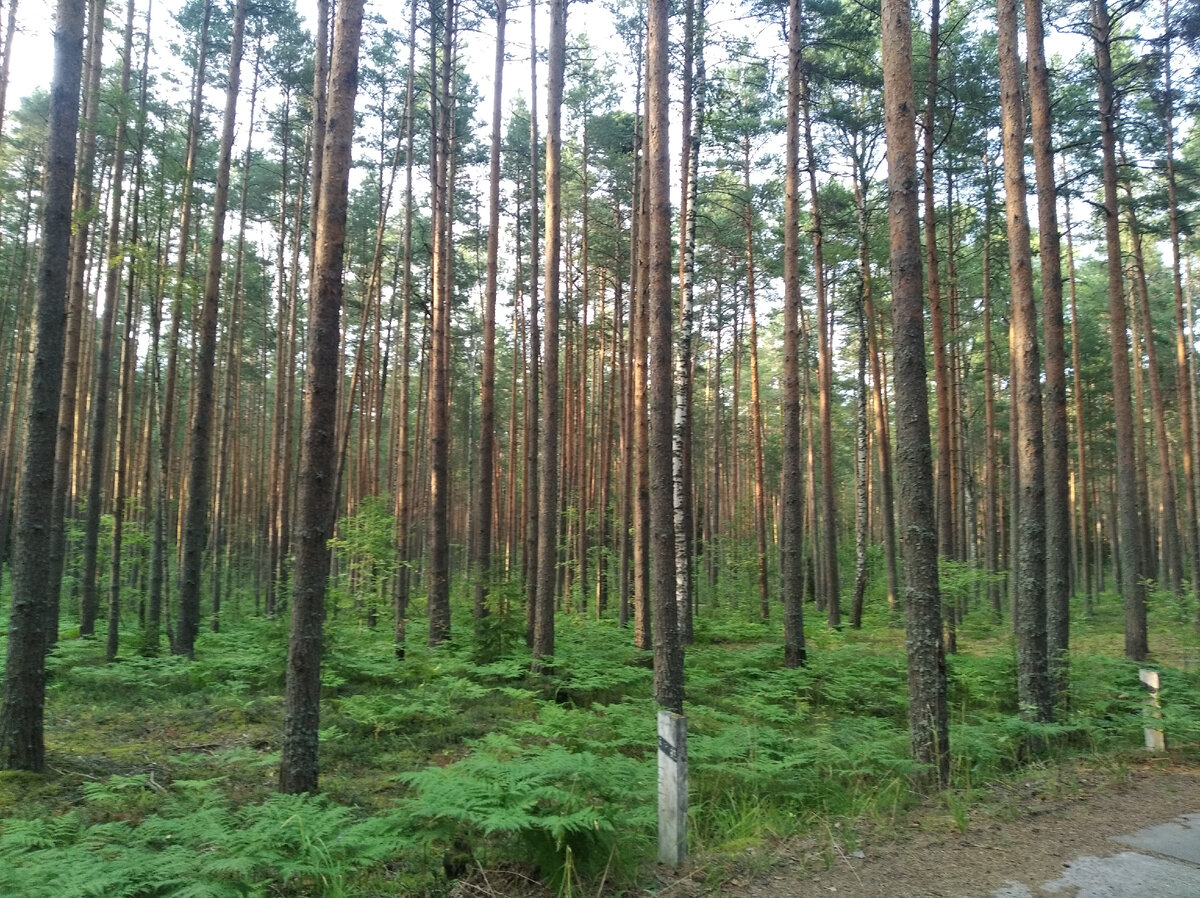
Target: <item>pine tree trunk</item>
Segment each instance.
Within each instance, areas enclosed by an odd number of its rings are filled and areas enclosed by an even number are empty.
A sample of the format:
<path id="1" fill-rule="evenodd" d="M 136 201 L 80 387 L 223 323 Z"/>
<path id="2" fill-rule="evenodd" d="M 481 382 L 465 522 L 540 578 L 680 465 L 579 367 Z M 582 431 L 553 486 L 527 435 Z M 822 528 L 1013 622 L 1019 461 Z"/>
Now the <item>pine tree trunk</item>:
<path id="1" fill-rule="evenodd" d="M 41 772 L 45 769 L 44 723 L 48 605 L 57 586 L 45 561 L 46 544 L 53 525 L 51 506 L 54 493 L 54 460 L 63 362 L 64 322 L 83 47 L 84 3 L 80 0 L 59 0 L 56 8 L 55 55 L 46 144 L 40 256 L 37 273 L 37 333 L 21 469 L 12 561 L 13 598 L 9 619 L 3 701 L 0 705 L 0 769 Z"/>
<path id="2" fill-rule="evenodd" d="M 693 338 L 696 327 L 694 303 L 695 237 L 701 135 L 704 117 L 705 74 L 702 37 L 697 48 L 697 18 L 703 36 L 704 0 L 689 0 L 686 10 L 684 31 L 683 132 L 686 136 L 681 167 L 683 182 L 681 193 L 683 199 L 680 277 L 680 329 L 674 366 L 676 390 L 673 441 L 673 487 L 675 544 L 676 600 L 680 637 L 685 645 L 691 644 L 693 637 L 692 599 L 694 586 L 693 561 L 694 510 L 691 437 L 693 409 Z"/>
<path id="3" fill-rule="evenodd" d="M 1180 594 L 1182 577 L 1182 548 L 1180 540 L 1174 465 L 1166 427 L 1166 405 L 1155 343 L 1140 224 L 1133 206 L 1134 199 L 1131 186 L 1127 180 L 1122 184 L 1126 198 L 1126 219 L 1133 250 L 1134 290 L 1138 306 L 1135 317 L 1139 315 L 1148 367 L 1154 432 L 1158 456 L 1160 495 L 1159 538 L 1161 558 L 1158 580 L 1175 595 Z M 1127 164 L 1122 148 L 1122 162 Z M 1148 464 L 1149 459 L 1143 459 L 1143 464 Z"/>
<path id="4" fill-rule="evenodd" d="M 1070 502 L 1061 257 L 1057 212 L 1057 199 L 1053 160 L 1053 140 L 1049 78 L 1045 57 L 1042 0 L 1024 0 L 1028 54 L 1027 65 L 1038 204 L 1038 230 L 1045 347 L 1045 494 L 1047 647 L 1054 694 L 1065 695 L 1068 683 L 1071 506 Z"/>
<path id="5" fill-rule="evenodd" d="M 833 397 L 831 329 L 824 259 L 824 238 L 818 185 L 816 176 L 817 164 L 810 121 L 810 97 L 803 56 L 800 61 L 800 109 L 810 202 L 812 258 L 818 330 L 818 411 L 820 423 L 821 468 L 820 473 L 821 519 L 821 563 L 829 626 L 839 629 L 841 621 L 840 592 L 837 547 L 837 513 L 833 469 L 832 411 Z"/>
<path id="6" fill-rule="evenodd" d="M 192 415 L 183 560 L 180 576 L 180 603 L 174 653 L 192 656 L 200 622 L 200 598 L 203 563 L 208 541 L 212 435 L 211 428 L 214 409 L 214 377 L 218 311 L 223 259 L 225 215 L 228 203 L 232 145 L 236 115 L 247 0 L 239 0 L 235 10 L 224 116 L 213 204 L 214 209 L 208 263 L 200 314 L 200 328 L 194 404 Z"/>
<path id="7" fill-rule="evenodd" d="M 945 666 L 937 563 L 938 535 L 933 503 L 932 456 L 929 431 L 920 235 L 917 208 L 917 184 L 912 57 L 911 11 L 906 0 L 885 0 L 882 9 L 882 43 L 888 165 L 895 392 L 897 419 L 896 462 L 903 538 L 910 737 L 914 759 L 928 768 L 919 778 L 941 785 L 949 776 L 949 748 Z"/>
<path id="8" fill-rule="evenodd" d="M 316 280 L 312 284 L 296 518 L 294 582 L 285 697 L 284 729 L 279 784 L 281 793 L 314 793 L 318 786 L 318 744 L 322 634 L 330 556 L 327 543 L 332 534 L 336 455 L 336 405 L 341 370 L 339 328 L 343 288 L 342 274 L 360 37 L 363 17 L 363 0 L 342 0 L 338 7 L 328 101 L 329 113 L 323 152 L 324 172 L 313 267 Z"/>
<path id="9" fill-rule="evenodd" d="M 672 345 L 671 237 L 670 212 L 668 0 L 650 0 L 648 7 L 648 47 L 646 180 L 648 184 L 647 297 L 649 328 L 649 416 L 650 524 L 653 612 L 655 699 L 661 707 L 682 715 L 684 695 L 683 668 L 684 657 L 677 616 L 672 471 L 672 427 L 674 396 L 671 367 Z"/>
<path id="10" fill-rule="evenodd" d="M 1185 316 L 1183 284 L 1181 268 L 1181 231 L 1175 157 L 1174 98 L 1172 79 L 1172 32 L 1170 0 L 1163 0 L 1163 31 L 1165 42 L 1162 59 L 1164 79 L 1162 121 L 1166 139 L 1165 158 L 1171 255 L 1171 264 L 1175 318 L 1176 379 L 1178 397 L 1180 458 L 1183 470 L 1183 487 L 1186 492 L 1186 526 L 1183 534 L 1189 556 L 1193 591 L 1200 598 L 1200 513 L 1197 502 L 1194 444 L 1195 422 L 1192 411 L 1196 386 L 1189 372 L 1188 323 L 1191 319 Z M 1200 603 L 1196 612 L 1200 616 Z"/>
<path id="11" fill-rule="evenodd" d="M 937 136 L 935 132 L 935 115 L 939 82 L 940 25 L 940 0 L 933 0 L 930 14 L 929 55 L 927 90 L 923 120 L 923 162 L 925 255 L 932 333 L 934 369 L 937 403 L 937 422 L 936 507 L 939 555 L 944 558 L 955 558 L 952 477 L 952 416 L 950 390 L 950 374 L 945 331 L 945 319 L 942 303 L 937 240 L 934 158 Z"/>
<path id="12" fill-rule="evenodd" d="M 1013 525 L 1018 534 L 1014 574 L 1014 624 L 1017 639 L 1018 695 L 1022 715 L 1035 721 L 1049 721 L 1053 708 L 1047 653 L 1046 614 L 1046 514 L 1042 406 L 1036 315 L 1033 292 L 1030 229 L 1026 204 L 1027 189 L 1024 168 L 1026 134 L 1020 59 L 1017 44 L 1017 0 L 998 0 L 997 7 L 1000 68 L 1004 172 L 1012 315 L 1012 352 L 1016 376 L 1012 396 L 1018 418 L 1019 501 L 1013 510 Z"/>
<path id="13" fill-rule="evenodd" d="M 1067 243 L 1067 260 L 1070 297 L 1073 383 L 1073 403 L 1075 412 L 1077 469 L 1077 492 L 1079 496 L 1079 516 L 1081 575 L 1084 589 L 1085 615 L 1091 618 L 1093 611 L 1093 585 L 1096 579 L 1092 574 L 1091 567 L 1098 573 L 1102 572 L 1102 565 L 1095 561 L 1091 548 L 1094 537 L 1091 514 L 1091 492 L 1089 488 L 1088 470 L 1085 446 L 1086 420 L 1084 406 L 1078 323 L 1077 294 L 1071 217 L 1069 203 L 1064 205 L 1064 220 Z M 1096 550 L 1100 549 L 1099 540 L 1095 540 Z M 1065 178 L 1065 160 L 1063 166 Z"/>
<path id="14" fill-rule="evenodd" d="M 71 484 L 74 455 L 77 449 L 75 436 L 79 391 L 79 377 L 85 297 L 87 263 L 91 220 L 94 216 L 93 195 L 96 149 L 96 122 L 99 99 L 103 40 L 104 0 L 91 0 L 83 119 L 78 149 L 73 215 L 79 222 L 71 238 L 69 294 L 66 312 L 65 351 L 59 409 L 59 433 L 56 444 L 50 563 L 52 582 L 61 585 L 66 548 L 65 516 L 68 504 L 73 504 L 75 494 Z M 59 609 L 59 587 L 55 586 L 48 609 L 50 620 L 48 637 L 52 646 L 57 640 Z M 81 613 L 80 635 L 94 635 L 95 609 L 87 621 Z"/>
<path id="15" fill-rule="evenodd" d="M 745 197 L 744 214 L 746 273 L 746 297 L 749 319 L 748 335 L 750 356 L 751 404 L 753 452 L 753 492 L 755 515 L 757 585 L 761 618 L 768 619 L 770 610 L 766 544 L 765 482 L 763 452 L 763 425 L 760 388 L 756 304 L 756 261 L 754 241 L 755 229 L 753 204 L 750 177 L 750 144 L 747 136 L 742 143 L 742 172 Z M 836 600 L 830 600 L 830 622 L 834 621 Z"/>
<path id="16" fill-rule="evenodd" d="M 562 239 L 561 176 L 562 135 L 561 114 L 565 75 L 566 31 L 566 0 L 552 0 L 548 65 L 545 191 L 545 282 L 541 414 L 538 455 L 544 462 L 539 479 L 539 521 L 537 583 L 533 653 L 535 659 L 553 655 L 555 600 L 559 552 L 560 502 L 560 473 L 557 463 L 560 447 L 559 388 L 559 337 Z"/>
<path id="17" fill-rule="evenodd" d="M 1113 376 L 1113 402 L 1115 423 L 1117 504 L 1122 595 L 1125 607 L 1125 653 L 1130 660 L 1143 661 L 1148 653 L 1145 589 L 1139 531 L 1140 508 L 1134 445 L 1134 427 L 1130 380 L 1130 356 L 1127 335 L 1127 319 L 1121 266 L 1122 257 L 1118 214 L 1115 120 L 1115 95 L 1110 48 L 1112 32 L 1106 0 L 1092 0 L 1092 25 L 1096 59 L 1102 154 L 1106 245 L 1108 260 L 1108 298 Z"/>
<path id="18" fill-rule="evenodd" d="M 431 340 L 428 411 L 430 481 L 428 586 L 429 644 L 434 647 L 444 641 L 450 633 L 449 572 L 449 360 L 447 356 L 449 319 L 452 290 L 451 247 L 452 234 L 450 205 L 452 189 L 450 178 L 451 129 L 454 121 L 452 110 L 452 60 L 455 38 L 456 1 L 447 0 L 440 11 L 440 49 L 431 59 L 431 70 L 437 71 L 437 88 L 431 91 L 431 114 L 433 125 L 432 181 L 433 197 L 432 235 Z"/>
<path id="19" fill-rule="evenodd" d="M 800 202 L 799 198 L 801 74 L 800 0 L 788 0 L 788 40 L 787 135 L 785 174 L 784 275 L 785 304 L 784 309 L 782 443 L 780 553 L 780 588 L 784 611 L 784 662 L 790 668 L 805 666 L 807 658 L 803 624 L 803 510 L 800 432 L 799 333 L 800 284 L 799 257 Z"/>

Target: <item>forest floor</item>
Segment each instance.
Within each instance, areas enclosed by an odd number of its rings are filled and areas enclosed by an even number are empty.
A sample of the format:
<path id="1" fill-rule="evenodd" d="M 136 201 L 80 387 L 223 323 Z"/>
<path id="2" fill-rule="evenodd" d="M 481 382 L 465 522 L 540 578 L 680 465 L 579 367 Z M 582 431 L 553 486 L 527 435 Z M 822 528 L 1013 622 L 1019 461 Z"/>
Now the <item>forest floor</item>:
<path id="1" fill-rule="evenodd" d="M 723 896 L 746 898 L 804 898 L 835 895 L 868 898 L 986 898 L 1014 881 L 1031 886 L 1033 896 L 1048 895 L 1036 887 L 1063 875 L 1065 868 L 1079 856 L 1108 857 L 1124 850 L 1113 838 L 1149 825 L 1167 822 L 1182 814 L 1200 811 L 1200 768 L 1177 765 L 1162 757 L 1106 769 L 1074 763 L 1028 772 L 1029 776 L 990 788 L 966 810 L 947 797 L 928 800 L 897 819 L 894 824 L 866 825 L 851 833 L 833 829 L 822 835 L 782 841 L 766 852 L 724 861 L 700 858 L 678 876 L 663 878 L 659 887 L 644 893 L 664 897 Z"/>

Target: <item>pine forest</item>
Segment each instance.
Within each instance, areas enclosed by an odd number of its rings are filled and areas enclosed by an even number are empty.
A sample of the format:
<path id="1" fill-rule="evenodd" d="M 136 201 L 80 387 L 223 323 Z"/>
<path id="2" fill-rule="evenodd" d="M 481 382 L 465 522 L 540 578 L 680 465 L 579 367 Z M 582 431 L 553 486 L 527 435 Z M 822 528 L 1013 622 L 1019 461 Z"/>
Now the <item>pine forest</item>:
<path id="1" fill-rule="evenodd" d="M 1064 791 L 1145 768 L 1200 771 L 1200 297 L 1200 4 L 1192 0 L 883 0 L 877 5 L 840 0 L 301 0 L 0 0 L 0 649 L 6 657 L 0 713 L 0 896 L 664 895 L 689 876 L 692 897 L 735 886 L 799 839 L 818 846 L 812 870 L 863 857 L 862 840 L 923 813 L 966 833 L 1012 782 Z"/>

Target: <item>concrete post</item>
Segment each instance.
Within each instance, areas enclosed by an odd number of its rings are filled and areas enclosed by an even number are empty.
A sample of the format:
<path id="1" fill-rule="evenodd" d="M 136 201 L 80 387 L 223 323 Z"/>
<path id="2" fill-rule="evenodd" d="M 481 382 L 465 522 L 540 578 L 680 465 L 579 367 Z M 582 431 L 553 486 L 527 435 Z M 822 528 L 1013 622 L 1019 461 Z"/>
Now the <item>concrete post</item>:
<path id="1" fill-rule="evenodd" d="M 687 736 L 686 717 L 661 709 L 658 713 L 658 776 L 659 862 L 672 867 L 679 867 L 686 855 L 686 829 L 688 804 L 687 751 Z"/>
<path id="2" fill-rule="evenodd" d="M 1159 696 L 1160 684 L 1160 675 L 1158 671 L 1147 669 L 1139 669 L 1139 678 L 1141 683 L 1145 685 L 1148 691 L 1147 703 L 1150 709 L 1150 717 L 1154 719 L 1161 719 L 1161 705 Z M 1147 750 L 1157 752 L 1165 751 L 1165 737 L 1162 728 L 1144 727 L 1145 746 Z"/>

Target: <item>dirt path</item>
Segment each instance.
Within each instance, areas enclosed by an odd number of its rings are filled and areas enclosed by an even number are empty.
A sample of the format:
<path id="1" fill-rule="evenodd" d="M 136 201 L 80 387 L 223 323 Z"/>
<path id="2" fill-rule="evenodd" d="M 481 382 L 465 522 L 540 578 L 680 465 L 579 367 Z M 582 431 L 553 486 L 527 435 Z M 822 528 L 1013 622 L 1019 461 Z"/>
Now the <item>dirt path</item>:
<path id="1" fill-rule="evenodd" d="M 946 800 L 917 809 L 893 826 L 868 828 L 844 838 L 836 828 L 826 840 L 808 839 L 778 844 L 770 861 L 752 856 L 733 863 L 703 862 L 675 877 L 665 877 L 653 894 L 663 898 L 698 898 L 702 896 L 730 896 L 734 898 L 800 898 L 838 896 L 857 898 L 987 898 L 1010 879 L 1036 884 L 1061 876 L 1065 863 L 1082 854 L 1109 856 L 1123 849 L 1108 838 L 1200 809 L 1200 769 L 1168 765 L 1165 760 L 1120 770 L 1060 769 L 997 789 L 969 809 L 964 832 Z"/>

